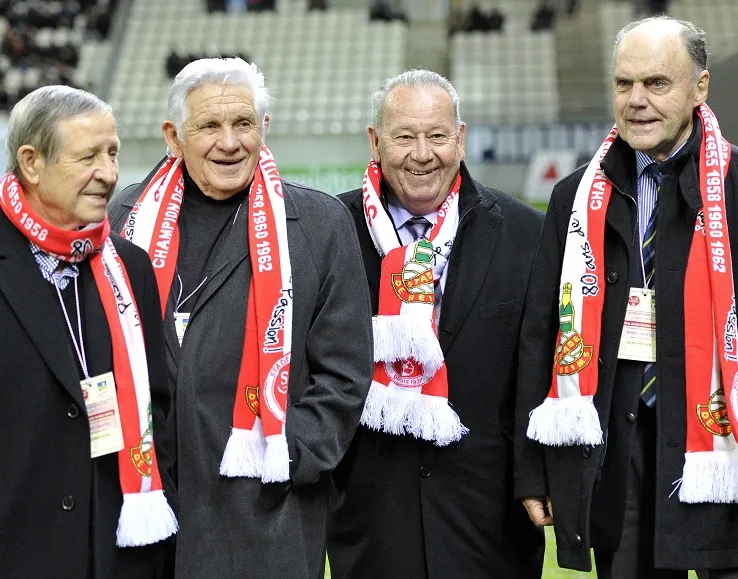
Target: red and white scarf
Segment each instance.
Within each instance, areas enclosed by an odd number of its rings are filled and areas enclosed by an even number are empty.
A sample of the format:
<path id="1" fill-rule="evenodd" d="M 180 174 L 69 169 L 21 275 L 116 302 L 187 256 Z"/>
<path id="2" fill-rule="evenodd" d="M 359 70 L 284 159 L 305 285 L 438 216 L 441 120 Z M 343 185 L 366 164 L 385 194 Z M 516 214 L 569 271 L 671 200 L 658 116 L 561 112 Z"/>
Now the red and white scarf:
<path id="1" fill-rule="evenodd" d="M 178 528 L 177 520 L 164 495 L 156 455 L 152 425 L 149 380 L 144 338 L 139 319 L 138 310 L 125 267 L 109 237 L 110 228 L 107 217 L 103 222 L 89 225 L 77 231 L 59 229 L 38 216 L 26 199 L 21 184 L 11 172 L 0 181 L 0 205 L 4 214 L 25 237 L 54 258 L 71 263 L 79 263 L 88 258 L 110 331 L 113 351 L 113 370 L 125 448 L 118 452 L 119 477 L 123 498 L 117 533 L 117 545 L 121 547 L 146 545 L 158 542 L 177 532 Z M 118 308 L 119 303 L 131 304 L 125 308 Z"/>
<path id="2" fill-rule="evenodd" d="M 695 226 L 685 276 L 684 300 L 686 409 L 687 429 L 685 461 L 679 493 L 680 500 L 689 503 L 713 502 L 717 503 L 738 502 L 738 447 L 733 429 L 738 423 L 738 345 L 732 264 L 725 204 L 725 180 L 731 157 L 730 145 L 722 138 L 716 117 L 704 103 L 697 111 L 702 127 L 699 174 L 702 203 Z M 598 365 L 605 286 L 603 281 L 605 216 L 612 186 L 599 165 L 618 133 L 615 126 L 585 171 L 576 193 L 565 246 L 560 287 L 560 313 L 562 329 L 558 333 L 551 389 L 546 400 L 531 413 L 527 436 L 546 445 L 559 446 L 602 443 L 602 431 L 593 400 L 598 384 Z"/>
<path id="3" fill-rule="evenodd" d="M 248 199 L 248 234 L 252 276 L 248 295 L 244 344 L 235 396 L 232 430 L 221 461 L 220 472 L 223 476 L 260 478 L 264 483 L 289 481 L 289 456 L 285 431 L 285 425 L 290 369 L 293 300 L 290 262 L 282 186 L 276 162 L 265 145 L 261 151 Z M 149 252 L 157 277 L 164 312 L 174 276 L 179 248 L 179 230 L 178 223 L 184 191 L 183 173 L 180 158 L 168 157 L 145 188 L 126 221 L 122 235 Z"/>
<path id="4" fill-rule="evenodd" d="M 381 168 L 372 160 L 366 170 L 363 182 L 363 206 L 368 229 L 377 251 L 382 258 L 378 314 L 373 320 L 374 358 L 375 366 L 372 384 L 360 422 L 370 428 L 397 435 L 408 433 L 442 447 L 456 441 L 468 432 L 448 402 L 447 371 L 436 333 L 437 322 L 434 318 L 434 284 L 441 279 L 451 251 L 459 219 L 458 202 L 461 176 L 457 175 L 449 194 L 437 212 L 437 221 L 427 238 L 401 247 L 395 228 L 380 199 Z"/>

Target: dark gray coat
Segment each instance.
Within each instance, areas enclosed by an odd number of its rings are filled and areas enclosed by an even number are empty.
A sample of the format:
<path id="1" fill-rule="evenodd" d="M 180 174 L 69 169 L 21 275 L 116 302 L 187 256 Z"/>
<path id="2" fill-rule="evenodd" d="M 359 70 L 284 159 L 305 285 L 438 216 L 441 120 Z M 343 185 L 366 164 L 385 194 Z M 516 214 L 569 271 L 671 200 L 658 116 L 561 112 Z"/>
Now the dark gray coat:
<path id="1" fill-rule="evenodd" d="M 604 276 L 606 283 L 600 347 L 598 389 L 594 398 L 606 443 L 598 446 L 544 447 L 526 438 L 529 412 L 545 399 L 551 383 L 553 353 L 558 325 L 558 292 L 565 239 L 575 193 L 584 171 L 584 166 L 557 184 L 552 195 L 526 305 L 521 342 L 516 441 L 515 493 L 518 498 L 551 495 L 559 566 L 582 570 L 591 569 L 590 547 L 594 545 L 613 552 L 621 540 L 628 470 L 635 432 L 644 364 L 616 359 L 630 286 L 642 285 L 640 265 L 635 186 L 636 165 L 634 151 L 618 137 L 600 165 L 614 185 L 606 215 Z M 684 275 L 698 209 L 702 206 L 698 178 L 700 130 L 699 120 L 689 143 L 672 159 L 661 165 L 662 180 L 658 203 L 655 274 L 657 342 L 657 431 L 655 468 L 655 564 L 657 568 L 690 569 L 738 567 L 738 535 L 733 531 L 738 517 L 738 505 L 681 504 L 672 484 L 682 476 L 686 434 L 684 327 Z M 732 247 L 738 247 L 738 218 L 735 197 L 738 174 L 735 146 L 726 184 L 727 217 Z M 733 272 L 738 271 L 737 252 L 733 252 Z"/>
<path id="2" fill-rule="evenodd" d="M 543 557 L 543 533 L 532 525 L 522 505 L 512 497 L 512 444 L 518 344 L 522 307 L 544 216 L 518 199 L 475 182 L 462 164 L 462 183 L 459 202 L 460 221 L 450 259 L 440 318 L 439 338 L 448 370 L 449 400 L 470 432 L 459 441 L 442 448 L 410 436 L 394 436 L 360 427 L 347 455 L 335 474 L 329 555 L 333 579 L 373 579 L 401 577 L 405 579 L 539 579 Z M 374 313 L 377 309 L 381 261 L 372 243 L 364 217 L 361 189 L 340 196 L 352 213 L 358 232 Z"/>
<path id="3" fill-rule="evenodd" d="M 209 278 L 192 312 L 181 349 L 175 334 L 170 300 L 165 321 L 171 387 L 174 393 L 174 416 L 171 423 L 176 432 L 178 486 L 181 499 L 176 565 L 178 579 L 213 577 L 258 577 L 322 579 L 325 560 L 328 488 L 328 475 L 344 454 L 355 431 L 371 379 L 373 365 L 369 300 L 354 227 L 345 207 L 333 197 L 283 181 L 294 295 L 291 373 L 286 428 L 290 458 L 290 483 L 264 485 L 257 479 L 220 477 L 219 465 L 231 428 L 235 390 L 241 358 L 251 269 L 247 236 L 247 211 L 240 212 L 218 255 L 213 257 Z M 111 215 L 115 231 L 119 230 L 141 191 L 141 185 L 123 191 L 112 202 Z"/>

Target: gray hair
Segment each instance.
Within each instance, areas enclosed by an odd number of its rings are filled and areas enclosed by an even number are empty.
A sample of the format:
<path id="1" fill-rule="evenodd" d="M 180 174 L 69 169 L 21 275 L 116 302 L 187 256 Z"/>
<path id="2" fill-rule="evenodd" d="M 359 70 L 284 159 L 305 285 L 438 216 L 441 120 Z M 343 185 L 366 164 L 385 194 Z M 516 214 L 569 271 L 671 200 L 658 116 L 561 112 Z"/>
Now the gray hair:
<path id="1" fill-rule="evenodd" d="M 264 77 L 255 64 L 247 62 L 240 58 L 206 58 L 191 62 L 178 73 L 169 91 L 168 102 L 168 118 L 175 126 L 181 139 L 183 125 L 187 119 L 188 111 L 186 99 L 192 91 L 202 85 L 211 84 L 234 85 L 244 85 L 252 95 L 253 104 L 257 114 L 263 140 L 265 127 L 265 118 L 270 98 L 268 90 L 264 83 Z"/>
<path id="2" fill-rule="evenodd" d="M 8 171 L 15 173 L 19 179 L 21 176 L 17 159 L 17 153 L 20 147 L 27 145 L 33 146 L 45 160 L 51 163 L 56 162 L 62 145 L 58 127 L 59 122 L 79 115 L 96 112 L 113 113 L 110 105 L 88 92 L 63 85 L 52 85 L 39 88 L 28 94 L 15 105 L 10 114 L 6 144 L 6 149 L 8 156 Z"/>
<path id="3" fill-rule="evenodd" d="M 682 26 L 681 37 L 684 43 L 685 48 L 690 56 L 695 66 L 697 77 L 703 70 L 707 70 L 708 60 L 708 54 L 705 31 L 688 21 L 675 19 L 665 14 L 639 20 L 628 24 L 619 31 L 615 39 L 612 57 L 612 61 L 613 67 L 617 50 L 623 38 L 626 34 L 642 24 L 653 22 L 674 22 Z"/>
<path id="4" fill-rule="evenodd" d="M 384 119 L 384 108 L 387 97 L 396 87 L 427 87 L 436 86 L 442 89 L 450 96 L 454 110 L 456 131 L 460 129 L 462 123 L 459 110 L 460 100 L 457 92 L 449 80 L 437 73 L 426 69 L 413 69 L 385 79 L 380 89 L 371 95 L 371 109 L 373 124 L 376 130 L 380 130 Z"/>

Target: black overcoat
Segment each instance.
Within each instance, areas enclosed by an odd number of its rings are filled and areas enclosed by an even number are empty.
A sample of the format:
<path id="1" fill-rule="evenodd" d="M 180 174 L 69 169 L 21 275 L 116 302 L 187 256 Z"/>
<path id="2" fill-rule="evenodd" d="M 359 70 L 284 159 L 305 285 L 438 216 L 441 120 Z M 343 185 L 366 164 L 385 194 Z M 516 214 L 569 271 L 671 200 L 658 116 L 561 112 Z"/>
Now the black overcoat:
<path id="1" fill-rule="evenodd" d="M 115 540 L 122 499 L 118 474 L 117 453 L 91 459 L 89 427 L 80 384 L 80 376 L 66 323 L 54 286 L 43 278 L 26 238 L 0 213 L 0 418 L 0 441 L 4 462 L 0 477 L 0 579 L 55 577 L 60 579 L 101 578 L 152 578 L 157 573 L 167 541 L 143 548 L 116 548 Z M 171 463 L 164 420 L 170 403 L 165 364 L 160 309 L 154 275 L 145 252 L 113 234 L 113 242 L 126 267 L 143 325 L 149 369 L 155 446 L 167 499 L 176 510 L 175 488 L 166 470 Z M 112 369 L 112 348 L 108 326 L 88 261 L 80 264 L 79 294 L 86 354 L 91 376 L 106 372 Z"/>
<path id="2" fill-rule="evenodd" d="M 613 552 L 621 540 L 627 477 L 637 421 L 644 364 L 616 359 L 630 287 L 642 287 L 637 219 L 635 152 L 618 137 L 600 165 L 614 185 L 606 214 L 604 276 L 605 290 L 597 392 L 594 401 L 606 441 L 599 446 L 544 447 L 526 438 L 527 414 L 545 399 L 551 383 L 553 353 L 559 321 L 558 293 L 565 239 L 575 193 L 586 167 L 581 167 L 554 187 L 528 296 L 522 332 L 517 414 L 515 492 L 518 498 L 551 495 L 559 566 L 589 571 L 591 545 Z M 698 176 L 701 129 L 695 116 L 695 130 L 680 153 L 661 165 L 662 178 L 658 201 L 655 280 L 656 304 L 657 380 L 655 478 L 655 564 L 657 568 L 690 569 L 738 567 L 738 536 L 734 531 L 738 518 L 738 505 L 682 504 L 675 489 L 681 477 L 685 454 L 686 418 L 684 330 L 684 276 L 697 213 L 702 205 Z M 734 146 L 726 184 L 727 219 L 732 247 L 738 247 L 738 219 L 735 195 L 738 175 Z M 738 271 L 738 252 L 733 252 L 733 272 Z"/>
<path id="3" fill-rule="evenodd" d="M 334 197 L 283 181 L 288 240 L 294 291 L 291 370 L 286 425 L 290 459 L 290 482 L 264 485 L 259 479 L 220 477 L 219 466 L 231 429 L 235 392 L 242 354 L 251 269 L 247 232 L 247 211 L 242 209 L 212 263 L 208 278 L 193 308 L 181 349 L 175 333 L 171 298 L 164 321 L 170 381 L 175 396 L 170 427 L 178 439 L 176 468 L 180 505 L 180 531 L 177 538 L 176 574 L 178 579 L 218 577 L 322 579 L 325 565 L 328 488 L 328 475 L 344 454 L 355 431 L 371 381 L 372 367 L 371 316 L 356 234 L 347 209 Z M 141 185 L 124 190 L 112 201 L 111 220 L 117 232 L 142 191 Z"/>
<path id="4" fill-rule="evenodd" d="M 462 182 L 459 205 L 460 221 L 449 262 L 438 335 L 448 369 L 449 400 L 470 432 L 458 442 L 442 448 L 409 436 L 394 436 L 360 427 L 345 459 L 335 474 L 329 556 L 334 579 L 371 579 L 397 577 L 408 579 L 484 578 L 523 579 L 540 578 L 543 552 L 543 534 L 531 524 L 522 505 L 512 499 L 512 443 L 518 343 L 522 306 L 542 225 L 542 214 L 513 197 L 477 183 L 462 164 Z M 340 196 L 352 213 L 358 231 L 374 314 L 377 310 L 381 261 L 372 243 L 364 217 L 361 189 Z"/>

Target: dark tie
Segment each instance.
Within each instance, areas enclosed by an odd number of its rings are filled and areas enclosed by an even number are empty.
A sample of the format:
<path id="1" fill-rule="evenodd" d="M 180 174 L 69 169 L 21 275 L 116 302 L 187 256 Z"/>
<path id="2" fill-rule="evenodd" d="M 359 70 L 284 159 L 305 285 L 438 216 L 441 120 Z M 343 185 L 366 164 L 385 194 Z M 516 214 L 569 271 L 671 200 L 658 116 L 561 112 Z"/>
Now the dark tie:
<path id="1" fill-rule="evenodd" d="M 406 224 L 407 229 L 409 230 L 413 237 L 413 241 L 416 241 L 425 236 L 425 234 L 431 224 L 425 217 L 421 216 L 414 216 L 407 221 Z"/>
<path id="2" fill-rule="evenodd" d="M 643 235 L 641 251 L 642 249 L 643 268 L 647 286 L 651 285 L 651 280 L 655 272 L 655 249 L 656 221 L 658 205 L 658 196 L 657 203 L 650 215 L 646 229 Z M 644 369 L 643 385 L 641 392 L 641 398 L 646 405 L 650 407 L 654 406 L 656 399 L 656 367 L 655 363 L 646 362 Z M 661 176 L 657 164 L 653 163 L 644 169 L 650 172 L 657 184 L 657 194 L 659 193 L 661 180 Z"/>

